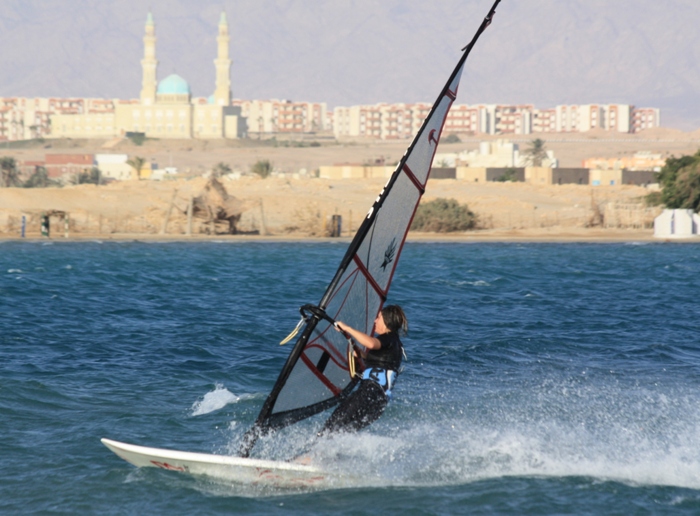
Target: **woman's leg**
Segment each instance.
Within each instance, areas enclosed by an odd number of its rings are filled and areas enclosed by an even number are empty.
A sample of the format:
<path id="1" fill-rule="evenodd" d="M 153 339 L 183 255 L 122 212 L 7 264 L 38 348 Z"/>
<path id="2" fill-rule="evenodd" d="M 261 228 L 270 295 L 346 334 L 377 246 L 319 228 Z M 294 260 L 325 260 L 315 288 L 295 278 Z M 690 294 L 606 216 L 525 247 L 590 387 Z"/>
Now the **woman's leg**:
<path id="1" fill-rule="evenodd" d="M 335 410 L 326 422 L 321 432 L 322 435 L 328 433 L 357 431 L 367 426 L 379 418 L 385 410 L 388 400 L 382 388 L 373 381 L 365 380 L 360 383 L 357 389 L 348 396 Z"/>

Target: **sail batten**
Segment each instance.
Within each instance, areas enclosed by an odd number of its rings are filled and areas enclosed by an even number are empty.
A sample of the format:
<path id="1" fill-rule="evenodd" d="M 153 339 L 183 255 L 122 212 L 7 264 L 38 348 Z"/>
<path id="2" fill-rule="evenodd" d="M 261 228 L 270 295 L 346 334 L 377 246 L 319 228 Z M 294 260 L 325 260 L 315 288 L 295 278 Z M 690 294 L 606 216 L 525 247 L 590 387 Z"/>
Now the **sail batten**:
<path id="1" fill-rule="evenodd" d="M 409 229 L 426 186 L 448 112 L 455 100 L 464 64 L 477 39 L 490 23 L 500 0 L 496 0 L 472 40 L 463 50 L 463 54 L 410 145 L 359 227 L 334 276 L 316 307 L 302 306 L 305 325 L 286 362 L 252 429 L 245 435 L 240 455 L 248 456 L 258 436 L 268 430 L 289 425 L 328 409 L 344 398 L 353 388 L 358 379 L 350 376 L 346 338 L 333 328 L 333 321 L 339 320 L 367 334 L 373 333 L 374 320 L 386 300 Z"/>

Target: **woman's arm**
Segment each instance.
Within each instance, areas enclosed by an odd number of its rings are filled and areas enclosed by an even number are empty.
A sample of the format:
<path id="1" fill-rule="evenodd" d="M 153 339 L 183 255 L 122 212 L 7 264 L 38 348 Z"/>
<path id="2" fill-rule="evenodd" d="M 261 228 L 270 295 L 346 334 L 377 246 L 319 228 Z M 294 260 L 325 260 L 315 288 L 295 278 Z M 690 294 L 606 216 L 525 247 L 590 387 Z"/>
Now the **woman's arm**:
<path id="1" fill-rule="evenodd" d="M 351 327 L 340 321 L 336 321 L 336 327 L 339 331 L 343 331 L 347 333 L 357 342 L 368 349 L 376 350 L 381 348 L 381 343 L 378 338 L 373 337 Z"/>

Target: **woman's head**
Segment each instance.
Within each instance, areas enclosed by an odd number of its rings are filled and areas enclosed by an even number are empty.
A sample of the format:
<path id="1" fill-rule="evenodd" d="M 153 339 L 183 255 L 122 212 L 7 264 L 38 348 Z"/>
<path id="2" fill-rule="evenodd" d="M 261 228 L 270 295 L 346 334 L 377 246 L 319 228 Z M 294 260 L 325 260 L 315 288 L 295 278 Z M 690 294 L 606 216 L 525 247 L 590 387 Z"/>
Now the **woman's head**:
<path id="1" fill-rule="evenodd" d="M 401 331 L 406 335 L 408 331 L 408 324 L 407 319 L 402 309 L 397 305 L 386 305 L 381 311 L 382 318 L 387 329 L 392 332 L 398 333 Z"/>

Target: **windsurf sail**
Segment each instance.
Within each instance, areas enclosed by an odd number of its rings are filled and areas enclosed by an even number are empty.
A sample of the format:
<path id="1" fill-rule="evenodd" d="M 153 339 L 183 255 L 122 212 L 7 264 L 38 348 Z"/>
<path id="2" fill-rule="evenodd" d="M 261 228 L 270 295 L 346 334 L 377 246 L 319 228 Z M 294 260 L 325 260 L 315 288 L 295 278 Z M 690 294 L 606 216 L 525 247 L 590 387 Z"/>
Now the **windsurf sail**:
<path id="1" fill-rule="evenodd" d="M 347 352 L 348 343 L 345 337 L 333 327 L 334 320 L 339 320 L 368 334 L 372 334 L 374 319 L 384 304 L 409 229 L 429 176 L 433 160 L 448 112 L 455 99 L 465 61 L 479 37 L 490 23 L 501 0 L 496 0 L 470 43 L 462 49 L 462 55 L 417 134 L 363 221 L 318 305 L 306 305 L 301 308 L 300 334 L 286 362 L 253 427 L 243 439 L 240 455 L 247 457 L 259 436 L 271 430 L 278 429 L 324 411 L 338 403 L 352 390 L 358 380 L 350 374 L 352 355 Z"/>

